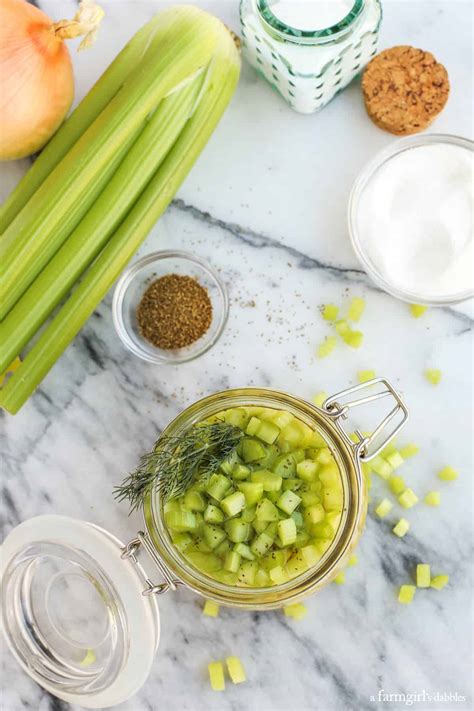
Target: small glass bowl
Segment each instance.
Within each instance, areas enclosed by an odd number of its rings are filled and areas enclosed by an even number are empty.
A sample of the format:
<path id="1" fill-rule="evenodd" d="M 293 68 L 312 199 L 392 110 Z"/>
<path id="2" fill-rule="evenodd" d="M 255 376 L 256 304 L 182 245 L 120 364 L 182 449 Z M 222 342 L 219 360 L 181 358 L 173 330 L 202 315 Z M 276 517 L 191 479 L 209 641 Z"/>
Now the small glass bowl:
<path id="1" fill-rule="evenodd" d="M 411 136 L 397 140 L 376 154 L 375 158 L 364 167 L 354 183 L 349 200 L 348 211 L 348 223 L 350 237 L 354 251 L 364 269 L 374 282 L 386 292 L 403 301 L 430 306 L 439 306 L 459 303 L 473 297 L 474 294 L 472 288 L 457 294 L 446 295 L 441 293 L 430 298 L 416 293 L 402 290 L 394 284 L 386 280 L 365 250 L 364 239 L 360 232 L 358 225 L 358 213 L 360 201 L 366 188 L 378 170 L 396 156 L 405 151 L 414 148 L 431 144 L 452 144 L 468 150 L 473 151 L 474 144 L 471 140 L 458 136 L 446 134 L 428 134 L 420 136 Z"/>
<path id="2" fill-rule="evenodd" d="M 117 333 L 123 343 L 130 351 L 143 360 L 154 363 L 182 363 L 198 357 L 211 348 L 220 337 L 228 317 L 229 303 L 226 287 L 211 267 L 204 261 L 188 253 L 180 251 L 159 251 L 147 255 L 128 268 L 119 279 L 114 292 L 112 307 L 113 322 Z M 141 335 L 136 316 L 137 308 L 146 289 L 155 280 L 171 273 L 194 278 L 207 290 L 212 306 L 212 322 L 207 332 L 199 339 L 188 346 L 174 350 L 167 350 L 156 347 Z"/>

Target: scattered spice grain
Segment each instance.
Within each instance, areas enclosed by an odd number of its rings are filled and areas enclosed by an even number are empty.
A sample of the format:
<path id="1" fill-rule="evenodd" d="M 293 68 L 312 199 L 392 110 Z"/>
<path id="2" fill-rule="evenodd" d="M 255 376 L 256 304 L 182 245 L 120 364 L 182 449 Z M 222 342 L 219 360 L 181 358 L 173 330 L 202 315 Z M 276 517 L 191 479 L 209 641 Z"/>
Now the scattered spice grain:
<path id="1" fill-rule="evenodd" d="M 159 278 L 151 283 L 146 290 L 137 308 L 137 319 L 140 331 L 144 338 L 157 347 L 167 350 L 172 350 L 188 346 L 203 336 L 210 327 L 212 320 L 212 305 L 207 291 L 195 278 L 174 274 L 170 274 Z"/>

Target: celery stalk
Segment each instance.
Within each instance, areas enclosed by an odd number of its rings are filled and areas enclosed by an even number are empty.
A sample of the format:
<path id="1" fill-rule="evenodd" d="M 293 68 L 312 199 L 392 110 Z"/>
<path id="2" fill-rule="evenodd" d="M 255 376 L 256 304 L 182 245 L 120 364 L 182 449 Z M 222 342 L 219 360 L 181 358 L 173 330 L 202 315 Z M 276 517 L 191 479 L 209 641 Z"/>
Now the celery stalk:
<path id="1" fill-rule="evenodd" d="M 161 15 L 156 15 L 153 19 L 141 28 L 121 51 L 92 88 L 52 138 L 28 171 L 9 196 L 0 209 L 0 235 L 4 231 L 51 172 L 74 144 L 113 98 L 127 79 L 140 63 L 149 45 L 157 24 L 161 19 Z"/>
<path id="2" fill-rule="evenodd" d="M 67 301 L 41 334 L 16 373 L 12 375 L 0 393 L 0 404 L 11 413 L 15 413 L 25 402 L 84 324 L 166 208 L 212 134 L 232 96 L 238 81 L 240 70 L 240 58 L 230 33 L 222 25 L 210 70 L 210 76 L 198 106 L 163 163 L 134 206 Z"/>
<path id="3" fill-rule="evenodd" d="M 20 353 L 22 349 L 75 283 L 99 252 L 135 202 L 178 137 L 194 105 L 202 86 L 204 74 L 164 99 L 111 178 L 108 184 L 84 218 L 29 287 L 0 324 L 0 339 L 2 346 L 0 353 L 0 372 Z M 129 179 L 131 175 L 135 176 L 134 180 Z"/>
<path id="4" fill-rule="evenodd" d="M 218 20 L 195 8 L 187 6 L 169 10 L 174 20 L 157 29 L 150 48 L 152 55 L 142 71 L 128 81 L 52 172 L 4 232 L 0 245 L 3 279 L 0 295 L 0 320 L 4 317 L 92 205 L 97 196 L 94 186 L 120 148 L 166 95 L 209 63 L 212 57 L 217 37 Z"/>

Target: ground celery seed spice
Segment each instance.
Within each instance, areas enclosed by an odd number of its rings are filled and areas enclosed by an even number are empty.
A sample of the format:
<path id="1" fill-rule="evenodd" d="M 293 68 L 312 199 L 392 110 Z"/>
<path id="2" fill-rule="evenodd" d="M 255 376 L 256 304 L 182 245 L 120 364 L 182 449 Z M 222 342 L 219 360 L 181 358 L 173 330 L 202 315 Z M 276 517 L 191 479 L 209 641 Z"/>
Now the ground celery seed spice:
<path id="1" fill-rule="evenodd" d="M 137 319 L 140 331 L 144 338 L 161 349 L 172 350 L 185 347 L 193 343 L 203 336 L 210 327 L 212 319 L 212 305 L 207 290 L 192 277 L 173 274 L 169 274 L 152 282 L 146 290 L 137 308 Z"/>

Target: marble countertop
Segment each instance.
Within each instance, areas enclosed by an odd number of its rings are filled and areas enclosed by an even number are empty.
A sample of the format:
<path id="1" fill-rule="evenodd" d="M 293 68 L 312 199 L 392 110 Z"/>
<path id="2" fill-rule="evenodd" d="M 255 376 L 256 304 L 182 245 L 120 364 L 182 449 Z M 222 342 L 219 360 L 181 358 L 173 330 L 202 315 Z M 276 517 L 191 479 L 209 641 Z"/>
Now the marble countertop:
<path id="1" fill-rule="evenodd" d="M 201 617 L 201 600 L 186 590 L 160 598 L 162 638 L 148 684 L 119 711 L 346 711 L 410 706 L 433 709 L 469 709 L 472 703 L 469 669 L 472 658 L 471 562 L 472 420 L 472 304 L 430 310 L 415 321 L 404 304 L 379 291 L 361 269 L 351 249 L 346 226 L 346 208 L 351 185 L 365 162 L 394 138 L 376 128 L 366 117 L 357 81 L 316 116 L 297 115 L 246 65 L 234 101 L 178 196 L 143 246 L 141 253 L 168 248 L 186 249 L 212 262 L 227 284 L 231 300 L 230 319 L 221 341 L 199 360 L 178 366 L 159 367 L 142 362 L 125 351 L 112 326 L 110 293 L 22 411 L 16 417 L 2 416 L 2 534 L 22 521 L 38 514 L 57 513 L 82 518 L 105 527 L 125 541 L 133 537 L 142 521 L 113 500 L 112 489 L 176 414 L 199 397 L 231 386 L 267 385 L 308 398 L 320 390 L 335 391 L 355 382 L 358 369 L 372 369 L 392 380 L 406 399 L 412 417 L 399 441 L 419 443 L 422 452 L 401 470 L 421 499 L 428 490 L 440 489 L 443 501 L 437 511 L 421 503 L 406 515 L 413 525 L 409 534 L 399 541 L 389 529 L 403 512 L 395 508 L 383 523 L 375 519 L 370 505 L 367 526 L 358 550 L 359 564 L 346 572 L 346 585 L 331 585 L 307 601 L 308 618 L 296 623 L 279 612 L 247 613 L 223 609 L 218 620 Z M 430 131 L 470 135 L 472 120 L 470 2 L 385 2 L 381 47 L 409 43 L 432 51 L 448 68 L 453 90 L 446 108 Z M 129 37 L 163 2 L 103 1 L 107 16 L 96 47 L 75 57 L 79 99 Z M 317 361 L 314 350 L 329 332 L 317 309 L 324 301 L 343 305 L 355 294 L 368 299 L 361 326 L 366 340 L 358 352 L 340 346 L 329 359 Z M 23 673 L 8 652 L 2 652 L 3 711 L 55 711 L 72 708 L 47 694 Z M 430 562 L 434 571 L 450 574 L 450 586 L 441 592 L 419 590 L 413 606 L 398 605 L 397 586 L 410 581 L 416 562 Z M 248 670 L 248 683 L 214 695 L 205 677 L 208 661 L 239 654 Z M 198 3 L 216 13 L 237 30 L 238 0 Z M 2 190 L 5 195 L 29 164 L 25 161 L 2 166 Z M 40 6 L 56 19 L 72 14 L 75 2 L 40 0 Z M 448 463 L 460 471 L 459 480 L 451 485 L 438 481 L 435 470 Z M 442 368 L 443 381 L 435 388 L 422 377 L 425 367 Z M 379 479 L 371 490 L 373 503 L 386 491 Z"/>

